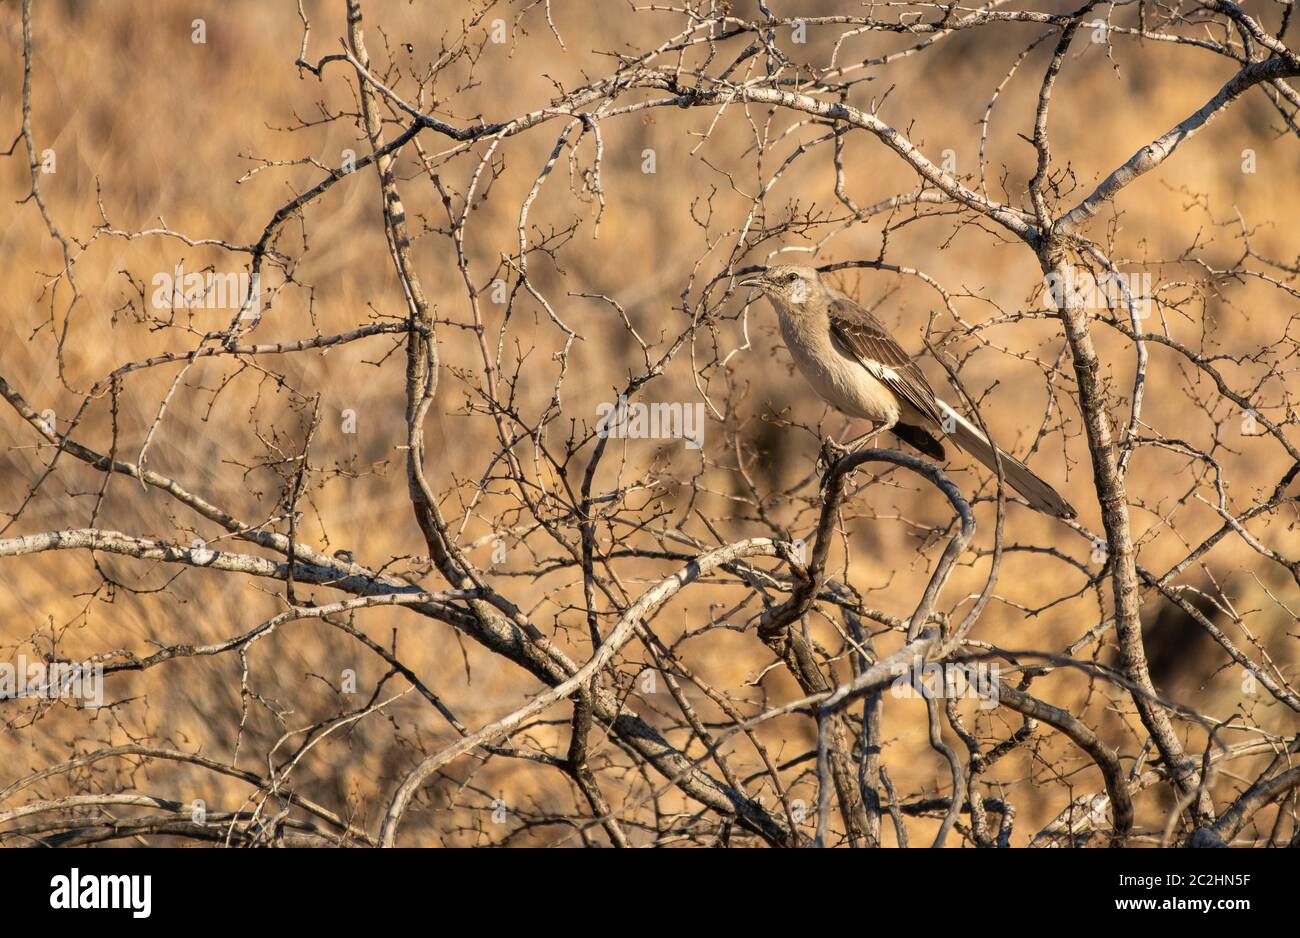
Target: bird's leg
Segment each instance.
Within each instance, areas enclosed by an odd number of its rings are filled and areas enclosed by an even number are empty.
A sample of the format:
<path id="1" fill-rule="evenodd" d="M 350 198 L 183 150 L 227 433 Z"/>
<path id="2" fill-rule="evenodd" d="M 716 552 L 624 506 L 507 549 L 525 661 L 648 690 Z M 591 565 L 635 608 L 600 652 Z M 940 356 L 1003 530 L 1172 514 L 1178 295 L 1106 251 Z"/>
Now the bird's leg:
<path id="1" fill-rule="evenodd" d="M 883 432 L 892 430 L 898 420 L 896 418 L 872 424 L 872 429 L 862 434 L 845 444 L 841 444 L 833 440 L 827 440 L 827 448 L 836 453 L 838 458 L 857 452 L 868 442 Z"/>
<path id="2" fill-rule="evenodd" d="M 896 420 L 891 420 L 874 425 L 872 429 L 854 439 L 846 444 L 836 444 L 836 446 L 845 450 L 846 454 L 856 452 L 866 443 L 881 433 L 890 430 L 894 427 Z"/>
<path id="3" fill-rule="evenodd" d="M 846 444 L 842 444 L 832 438 L 826 439 L 819 455 L 817 468 L 820 473 L 825 473 L 841 459 L 859 450 L 865 443 L 881 433 L 892 428 L 896 421 L 891 420 L 872 425 L 872 429 L 850 441 Z"/>
<path id="4" fill-rule="evenodd" d="M 832 438 L 828 438 L 823 444 L 817 463 L 818 474 L 822 475 L 821 489 L 824 492 L 831 468 L 841 459 L 858 451 L 866 443 L 881 433 L 892 429 L 896 422 L 896 418 L 873 425 L 872 429 L 845 444 L 841 444 Z"/>

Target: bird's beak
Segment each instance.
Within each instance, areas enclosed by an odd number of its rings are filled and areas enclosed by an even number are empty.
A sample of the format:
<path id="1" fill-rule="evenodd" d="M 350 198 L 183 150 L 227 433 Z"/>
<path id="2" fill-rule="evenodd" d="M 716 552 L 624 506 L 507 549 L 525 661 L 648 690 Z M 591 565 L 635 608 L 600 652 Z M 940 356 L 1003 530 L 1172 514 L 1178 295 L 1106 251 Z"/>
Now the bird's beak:
<path id="1" fill-rule="evenodd" d="M 739 286 L 753 286 L 761 289 L 766 286 L 766 282 L 761 278 L 756 277 L 740 281 Z"/>

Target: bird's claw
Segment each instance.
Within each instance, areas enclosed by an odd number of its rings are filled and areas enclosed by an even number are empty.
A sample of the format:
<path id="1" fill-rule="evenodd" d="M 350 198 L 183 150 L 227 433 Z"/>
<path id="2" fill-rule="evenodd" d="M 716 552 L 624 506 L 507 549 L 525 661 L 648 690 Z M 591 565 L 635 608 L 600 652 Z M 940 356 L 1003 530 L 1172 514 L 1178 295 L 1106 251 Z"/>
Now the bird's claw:
<path id="1" fill-rule="evenodd" d="M 824 441 L 817 460 L 816 469 L 821 478 L 821 487 L 823 491 L 829 479 L 831 469 L 844 457 L 851 454 L 852 450 L 839 444 L 834 440 L 828 439 Z"/>

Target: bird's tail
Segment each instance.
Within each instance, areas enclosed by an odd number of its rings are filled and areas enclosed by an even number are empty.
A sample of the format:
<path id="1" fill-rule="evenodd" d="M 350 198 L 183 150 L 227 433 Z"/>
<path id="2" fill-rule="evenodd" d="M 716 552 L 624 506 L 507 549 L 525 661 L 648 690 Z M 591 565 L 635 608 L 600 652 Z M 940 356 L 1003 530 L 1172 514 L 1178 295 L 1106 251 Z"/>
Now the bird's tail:
<path id="1" fill-rule="evenodd" d="M 1068 519 L 1076 516 L 1076 511 L 1053 487 L 1033 472 L 1024 464 L 1004 451 L 997 449 L 1001 457 L 1002 469 L 1007 484 L 1027 500 L 1032 508 L 1046 514 Z M 978 460 L 996 474 L 995 448 L 981 431 L 940 399 L 938 403 L 954 428 L 948 436 L 955 444 Z"/>

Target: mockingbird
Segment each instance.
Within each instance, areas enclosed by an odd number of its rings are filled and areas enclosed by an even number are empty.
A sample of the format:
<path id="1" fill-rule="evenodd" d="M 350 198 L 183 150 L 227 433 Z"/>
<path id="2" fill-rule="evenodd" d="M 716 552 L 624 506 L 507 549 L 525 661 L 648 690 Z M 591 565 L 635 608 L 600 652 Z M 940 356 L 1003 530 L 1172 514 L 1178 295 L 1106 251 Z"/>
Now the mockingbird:
<path id="1" fill-rule="evenodd" d="M 1075 517 L 1075 509 L 1047 483 L 1018 460 L 995 447 L 981 431 L 935 395 L 919 367 L 873 314 L 825 283 L 816 268 L 786 265 L 771 267 L 763 274 L 740 283 L 761 289 L 777 312 L 784 341 L 800 371 L 816 393 L 842 413 L 871 421 L 874 429 L 853 442 L 852 447 L 887 429 L 924 454 L 941 461 L 946 453 L 938 437 L 945 436 L 996 473 L 995 453 L 1000 454 L 1005 481 L 1039 512 L 1064 518 Z"/>

